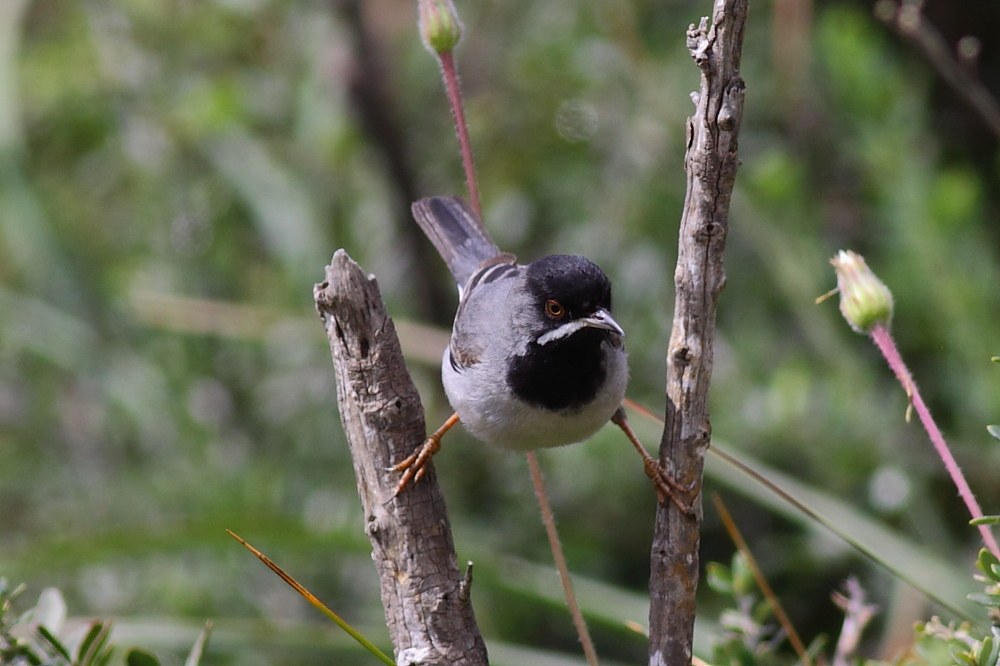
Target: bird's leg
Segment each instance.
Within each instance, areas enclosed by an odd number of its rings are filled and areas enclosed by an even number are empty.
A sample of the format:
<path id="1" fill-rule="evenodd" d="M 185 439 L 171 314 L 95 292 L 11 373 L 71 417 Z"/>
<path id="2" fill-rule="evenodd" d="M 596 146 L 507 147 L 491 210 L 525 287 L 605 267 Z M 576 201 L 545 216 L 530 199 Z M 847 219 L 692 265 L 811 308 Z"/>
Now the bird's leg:
<path id="1" fill-rule="evenodd" d="M 459 422 L 459 415 L 455 413 L 445 421 L 445 423 L 426 439 L 422 445 L 411 455 L 391 468 L 395 471 L 405 471 L 397 486 L 393 497 L 399 495 L 411 481 L 419 481 L 424 475 L 426 471 L 426 465 L 441 446 L 440 440 L 446 432 Z"/>
<path id="2" fill-rule="evenodd" d="M 627 420 L 624 407 L 619 407 L 610 420 L 621 429 L 643 459 L 645 473 L 652 481 L 656 489 L 660 502 L 664 501 L 668 496 L 682 512 L 690 516 L 695 516 L 696 512 L 692 504 L 678 495 L 685 495 L 695 488 L 693 482 L 687 487 L 681 485 L 648 453 L 635 434 Z"/>

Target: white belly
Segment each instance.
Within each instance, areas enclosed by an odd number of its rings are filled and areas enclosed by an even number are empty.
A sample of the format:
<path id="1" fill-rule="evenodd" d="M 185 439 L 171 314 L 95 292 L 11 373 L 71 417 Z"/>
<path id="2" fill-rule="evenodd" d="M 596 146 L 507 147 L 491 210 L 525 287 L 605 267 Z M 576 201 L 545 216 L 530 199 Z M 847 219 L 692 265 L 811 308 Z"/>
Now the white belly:
<path id="1" fill-rule="evenodd" d="M 509 389 L 503 376 L 487 376 L 485 363 L 476 364 L 457 373 L 451 368 L 446 350 L 442 375 L 445 389 L 451 405 L 468 431 L 477 439 L 506 448 L 522 451 L 566 445 L 587 439 L 608 422 L 623 400 L 628 377 L 625 354 L 611 354 L 605 384 L 592 402 L 580 409 L 555 412 L 529 404 L 516 397 Z"/>

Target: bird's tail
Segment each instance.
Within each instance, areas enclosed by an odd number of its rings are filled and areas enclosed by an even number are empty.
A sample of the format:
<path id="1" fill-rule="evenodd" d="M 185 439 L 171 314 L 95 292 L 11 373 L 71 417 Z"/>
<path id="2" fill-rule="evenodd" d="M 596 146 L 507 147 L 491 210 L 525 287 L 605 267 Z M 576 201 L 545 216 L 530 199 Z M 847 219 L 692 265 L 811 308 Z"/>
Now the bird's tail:
<path id="1" fill-rule="evenodd" d="M 428 197 L 413 203 L 411 209 L 415 220 L 435 247 L 447 265 L 460 289 L 464 286 L 480 266 L 502 254 L 499 248 L 492 240 L 482 223 L 462 199 L 456 197 Z"/>

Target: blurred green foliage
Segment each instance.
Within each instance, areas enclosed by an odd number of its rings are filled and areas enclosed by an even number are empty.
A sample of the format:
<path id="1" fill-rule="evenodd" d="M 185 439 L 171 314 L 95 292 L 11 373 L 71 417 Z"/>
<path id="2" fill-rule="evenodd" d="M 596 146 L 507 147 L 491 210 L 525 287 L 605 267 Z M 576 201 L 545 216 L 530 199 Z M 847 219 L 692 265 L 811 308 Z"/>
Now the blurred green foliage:
<path id="1" fill-rule="evenodd" d="M 12 611 L 14 602 L 27 589 L 24 584 L 12 589 L 5 578 L 0 577 L 0 663 L 12 666 L 107 666 L 116 656 L 116 646 L 108 642 L 113 627 L 111 622 L 99 620 L 87 622 L 67 622 L 67 606 L 60 592 L 53 587 L 43 590 L 36 605 L 14 617 Z M 115 663 L 123 663 L 129 666 L 160 666 L 160 661 L 153 653 L 139 648 L 130 648 Z M 185 666 L 198 666 L 212 626 L 208 623 L 185 661 Z"/>
<path id="2" fill-rule="evenodd" d="M 0 3 L 0 574 L 29 583 L 30 595 L 54 584 L 81 613 L 114 616 L 139 644 L 170 649 L 179 664 L 207 616 L 219 627 L 204 663 L 371 663 L 226 536 L 224 527 L 242 533 L 373 640 L 386 641 L 377 585 L 335 405 L 333 367 L 311 304 L 311 287 L 338 246 L 377 275 L 393 315 L 446 326 L 455 297 L 444 270 L 405 213 L 410 197 L 462 192 L 461 165 L 436 65 L 419 43 L 411 0 L 6 0 Z M 748 89 L 712 389 L 713 433 L 721 440 L 883 521 L 970 575 L 978 542 L 921 429 L 903 421 L 906 399 L 868 341 L 852 333 L 832 305 L 812 301 L 834 285 L 828 259 L 841 247 L 859 250 L 896 296 L 894 334 L 988 514 L 1000 507 L 1000 450 L 983 428 L 999 414 L 1000 374 L 993 364 L 1000 324 L 997 140 L 966 119 L 934 81 L 930 68 L 853 1 L 817 1 L 809 22 L 789 24 L 778 3 L 753 3 L 742 66 Z M 684 131 L 698 77 L 684 45 L 684 29 L 711 8 L 694 0 L 457 1 L 467 35 L 457 51 L 488 225 L 499 244 L 527 261 L 555 251 L 587 254 L 609 272 L 631 356 L 630 397 L 661 410 L 677 230 L 684 194 Z M 504 558 L 550 562 L 523 459 L 456 435 L 435 460 L 451 511 L 460 558 L 473 554 L 485 572 L 473 592 L 487 639 L 577 653 L 570 619 L 550 596 L 504 581 Z M 624 439 L 607 430 L 588 443 L 544 453 L 542 460 L 572 570 L 641 597 L 646 581 L 655 496 Z M 884 611 L 866 647 L 873 655 L 892 648 L 893 629 L 931 614 L 906 586 L 834 540 L 746 501 L 732 509 L 766 575 L 803 635 L 835 634 L 842 617 L 827 599 L 842 577 L 856 572 Z M 603 617 L 594 626 L 599 651 L 610 658 L 640 663 L 646 651 L 642 635 Z M 411 366 L 433 424 L 448 410 L 434 365 L 415 360 Z M 706 512 L 703 560 L 729 561 L 732 548 L 711 511 Z M 985 40 L 984 59 L 1000 33 L 956 8 L 936 14 Z M 707 591 L 703 616 L 711 619 L 722 603 Z"/>

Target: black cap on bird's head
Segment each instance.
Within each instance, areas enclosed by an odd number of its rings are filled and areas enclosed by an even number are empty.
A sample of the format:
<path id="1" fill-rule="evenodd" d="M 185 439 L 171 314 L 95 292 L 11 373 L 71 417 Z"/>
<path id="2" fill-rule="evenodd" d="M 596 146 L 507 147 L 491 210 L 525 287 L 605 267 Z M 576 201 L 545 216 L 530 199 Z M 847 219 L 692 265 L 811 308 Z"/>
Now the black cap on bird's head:
<path id="1" fill-rule="evenodd" d="M 540 346 L 566 338 L 578 331 L 589 329 L 624 336 L 624 332 L 611 315 L 611 283 L 603 271 L 594 263 L 583 257 L 572 255 L 552 255 L 529 264 L 526 272 L 527 288 L 534 301 L 541 331 L 536 341 Z"/>

